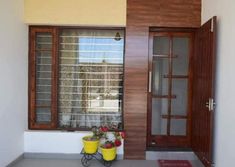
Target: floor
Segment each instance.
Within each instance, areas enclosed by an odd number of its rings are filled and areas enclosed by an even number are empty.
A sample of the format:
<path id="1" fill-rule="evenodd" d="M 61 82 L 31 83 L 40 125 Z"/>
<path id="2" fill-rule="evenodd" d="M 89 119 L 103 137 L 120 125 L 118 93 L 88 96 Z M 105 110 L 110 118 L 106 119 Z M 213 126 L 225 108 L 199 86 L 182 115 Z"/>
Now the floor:
<path id="1" fill-rule="evenodd" d="M 65 159 L 67 160 L 57 159 L 33 159 L 27 158 L 21 160 L 12 166 L 10 167 L 83 167 L 80 160 L 71 160 Z M 113 161 L 112 167 L 159 167 L 158 162 L 155 160 L 118 160 L 114 162 Z M 104 166 L 95 160 L 92 160 L 91 163 L 90 167 L 102 167 Z M 195 161 L 190 161 L 193 167 L 203 167 L 199 161 L 193 160 Z"/>

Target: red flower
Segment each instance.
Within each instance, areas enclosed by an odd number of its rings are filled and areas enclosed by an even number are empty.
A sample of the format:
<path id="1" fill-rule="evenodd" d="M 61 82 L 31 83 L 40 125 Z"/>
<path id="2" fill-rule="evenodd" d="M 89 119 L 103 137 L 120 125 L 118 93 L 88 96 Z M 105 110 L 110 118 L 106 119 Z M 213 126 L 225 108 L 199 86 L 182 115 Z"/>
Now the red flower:
<path id="1" fill-rule="evenodd" d="M 104 126 L 105 127 L 102 127 L 100 128 L 102 132 L 107 132 L 108 130 L 108 128 Z"/>
<path id="2" fill-rule="evenodd" d="M 116 139 L 114 143 L 116 147 L 119 147 L 121 145 L 121 141 L 118 139 Z"/>
<path id="3" fill-rule="evenodd" d="M 124 139 L 125 137 L 125 133 L 124 132 L 120 132 L 121 137 Z"/>

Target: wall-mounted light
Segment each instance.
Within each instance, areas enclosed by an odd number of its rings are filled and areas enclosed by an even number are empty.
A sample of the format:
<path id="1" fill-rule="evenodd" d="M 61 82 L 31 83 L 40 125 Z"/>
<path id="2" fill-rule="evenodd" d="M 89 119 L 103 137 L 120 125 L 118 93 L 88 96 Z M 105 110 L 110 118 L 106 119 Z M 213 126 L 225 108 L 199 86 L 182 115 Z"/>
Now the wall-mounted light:
<path id="1" fill-rule="evenodd" d="M 114 40 L 119 41 L 121 40 L 121 37 L 119 32 L 117 32 L 114 38 Z"/>

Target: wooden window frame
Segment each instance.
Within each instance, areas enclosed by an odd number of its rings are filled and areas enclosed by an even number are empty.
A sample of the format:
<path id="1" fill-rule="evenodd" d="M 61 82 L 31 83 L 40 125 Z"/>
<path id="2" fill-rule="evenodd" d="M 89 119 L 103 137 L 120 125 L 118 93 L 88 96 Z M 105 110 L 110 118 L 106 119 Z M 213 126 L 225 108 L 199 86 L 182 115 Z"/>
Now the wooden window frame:
<path id="1" fill-rule="evenodd" d="M 49 27 L 39 28 L 41 27 L 30 27 L 29 30 L 29 129 L 55 129 L 57 124 L 57 91 L 56 93 L 57 87 L 57 68 L 56 63 L 57 65 L 56 55 L 58 51 L 58 47 L 57 43 L 58 39 L 57 31 L 55 28 Z M 36 99 L 36 42 L 35 37 L 36 39 L 36 33 L 51 33 L 52 37 L 52 54 L 51 52 L 52 60 L 52 64 L 51 69 L 52 73 L 51 78 L 52 79 L 51 86 L 52 84 L 51 94 L 52 98 L 51 99 L 51 122 L 48 124 L 44 124 L 36 123 L 36 113 L 35 111 L 37 106 L 35 101 Z"/>
<path id="2" fill-rule="evenodd" d="M 58 82 L 59 74 L 58 76 L 59 60 L 58 62 L 59 56 L 59 34 L 61 30 L 66 29 L 85 29 L 116 30 L 123 30 L 125 35 L 125 28 L 123 27 L 81 27 L 57 26 L 29 26 L 29 39 L 28 68 L 29 69 L 28 74 L 28 128 L 31 130 L 64 130 L 73 131 L 77 130 L 86 131 L 91 129 L 89 128 L 63 128 L 59 127 L 58 118 Z M 51 122 L 47 124 L 41 123 L 36 123 L 36 113 L 35 111 L 37 107 L 36 104 L 36 39 L 36 33 L 51 33 L 52 37 L 52 65 L 51 69 L 52 73 L 51 77 L 52 81 L 51 83 L 52 87 L 51 92 Z M 124 122 L 123 115 L 124 117 L 123 106 L 123 102 L 122 104 L 122 131 L 124 128 Z M 125 39 L 124 43 L 123 52 L 124 54 L 123 61 L 125 56 Z M 124 75 L 123 71 L 123 83 L 124 83 Z M 124 61 L 123 63 L 123 70 L 124 72 Z M 123 85 L 123 91 L 124 89 L 124 84 Z"/>

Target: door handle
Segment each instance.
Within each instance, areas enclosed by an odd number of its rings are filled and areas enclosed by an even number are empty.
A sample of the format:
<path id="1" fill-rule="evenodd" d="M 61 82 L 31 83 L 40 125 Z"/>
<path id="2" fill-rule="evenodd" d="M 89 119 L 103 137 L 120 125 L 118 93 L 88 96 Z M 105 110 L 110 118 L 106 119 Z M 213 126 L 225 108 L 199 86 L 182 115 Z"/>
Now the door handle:
<path id="1" fill-rule="evenodd" d="M 206 107 L 207 107 L 209 111 L 213 111 L 215 107 L 215 104 L 217 103 L 215 103 L 213 98 L 209 98 L 208 102 L 206 102 Z"/>
<path id="2" fill-rule="evenodd" d="M 210 106 L 209 102 L 210 101 L 206 102 L 206 106 L 210 112 Z"/>
<path id="3" fill-rule="evenodd" d="M 152 73 L 153 72 L 149 71 L 149 92 L 153 91 L 152 90 L 152 82 L 151 84 L 152 80 Z"/>

